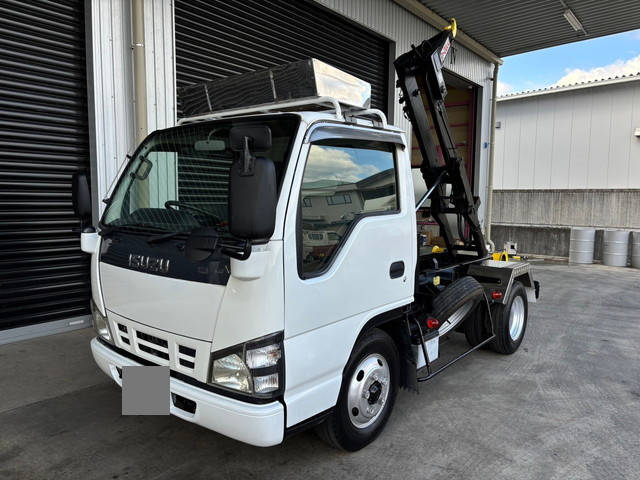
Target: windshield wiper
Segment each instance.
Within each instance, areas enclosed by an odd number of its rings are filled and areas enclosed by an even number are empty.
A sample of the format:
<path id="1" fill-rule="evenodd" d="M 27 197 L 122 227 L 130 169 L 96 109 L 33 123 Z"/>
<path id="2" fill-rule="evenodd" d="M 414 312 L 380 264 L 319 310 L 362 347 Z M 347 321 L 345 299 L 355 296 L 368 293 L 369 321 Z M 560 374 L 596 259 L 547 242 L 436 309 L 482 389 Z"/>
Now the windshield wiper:
<path id="1" fill-rule="evenodd" d="M 130 231 L 141 232 L 158 231 L 162 232 L 163 230 L 154 227 L 144 226 L 133 224 L 124 224 L 120 225 L 102 225 L 99 234 L 100 236 L 107 235 L 115 231 Z"/>
<path id="2" fill-rule="evenodd" d="M 146 240 L 150 244 L 158 242 L 178 236 L 188 234 L 188 232 L 182 231 L 177 231 L 175 232 L 170 232 L 153 235 L 149 236 Z"/>

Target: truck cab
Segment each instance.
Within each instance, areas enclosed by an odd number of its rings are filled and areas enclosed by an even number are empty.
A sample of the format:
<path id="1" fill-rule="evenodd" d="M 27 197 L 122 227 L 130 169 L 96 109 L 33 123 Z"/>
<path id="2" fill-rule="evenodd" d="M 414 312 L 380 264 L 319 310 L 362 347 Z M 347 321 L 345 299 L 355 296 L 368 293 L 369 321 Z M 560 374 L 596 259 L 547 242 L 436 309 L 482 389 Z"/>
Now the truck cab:
<path id="1" fill-rule="evenodd" d="M 412 181 L 404 134 L 396 127 L 377 128 L 372 120 L 340 121 L 334 113 L 310 111 L 250 115 L 189 123 L 151 134 L 142 144 L 117 182 L 101 221 L 99 234 L 93 234 L 92 260 L 93 312 L 102 333 L 91 344 L 97 363 L 119 383 L 122 367 L 131 364 L 167 365 L 171 370 L 172 394 L 197 402 L 192 413 L 172 403 L 171 413 L 251 444 L 272 445 L 281 442 L 287 429 L 334 406 L 342 381 L 342 372 L 362 327 L 376 315 L 412 303 L 416 230 Z M 253 239 L 247 259 L 233 258 L 242 246 L 229 234 L 228 183 L 234 155 L 229 145 L 231 129 L 268 126 L 272 136 L 270 149 L 252 152 L 273 162 L 277 189 L 273 233 L 267 239 Z M 223 245 L 200 258 L 190 259 L 192 234 L 201 232 Z M 240 407 L 239 418 L 231 421 L 229 413 Z M 404 271 L 392 272 L 392 265 L 404 264 Z"/>
<path id="2" fill-rule="evenodd" d="M 156 364 L 170 369 L 170 413 L 251 445 L 270 446 L 301 429 L 318 424 L 325 440 L 348 451 L 362 448 L 380 433 L 390 414 L 399 387 L 417 388 L 417 383 L 436 374 L 439 339 L 453 329 L 466 333 L 472 350 L 491 342 L 512 341 L 496 348 L 510 354 L 519 346 L 526 326 L 527 300 L 535 301 L 535 286 L 527 264 L 492 264 L 484 249 L 469 252 L 449 238 L 439 250 L 419 238 L 416 222 L 437 207 L 429 197 L 429 181 L 416 193 L 405 132 L 387 123 L 384 113 L 328 96 L 315 96 L 193 115 L 182 120 L 178 126 L 152 133 L 136 150 L 113 188 L 97 229 L 88 227 L 82 235 L 82 249 L 91 255 L 92 310 L 97 336 L 90 344 L 96 363 L 121 386 L 123 367 Z M 86 179 L 76 179 L 76 205 L 87 195 Z"/>

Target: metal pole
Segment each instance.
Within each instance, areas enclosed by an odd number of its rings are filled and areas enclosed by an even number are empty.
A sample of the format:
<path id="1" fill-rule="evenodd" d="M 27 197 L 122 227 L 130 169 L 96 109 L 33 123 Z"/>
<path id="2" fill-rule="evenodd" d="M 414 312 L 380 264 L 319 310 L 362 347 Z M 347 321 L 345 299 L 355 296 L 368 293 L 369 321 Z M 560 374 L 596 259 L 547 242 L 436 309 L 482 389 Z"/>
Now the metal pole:
<path id="1" fill-rule="evenodd" d="M 134 81 L 134 103 L 136 138 L 136 145 L 139 145 L 148 134 L 147 118 L 146 85 L 145 50 L 144 43 L 144 0 L 132 0 L 132 37 L 133 61 L 134 67 L 133 71 Z"/>
<path id="2" fill-rule="evenodd" d="M 499 64 L 495 62 L 494 67 L 491 106 L 490 142 L 487 194 L 487 211 L 485 216 L 486 222 L 486 240 L 495 248 L 494 244 L 491 239 L 491 230 L 493 199 L 493 186 L 494 164 L 495 129 L 496 121 L 496 103 L 498 80 L 498 76 Z"/>

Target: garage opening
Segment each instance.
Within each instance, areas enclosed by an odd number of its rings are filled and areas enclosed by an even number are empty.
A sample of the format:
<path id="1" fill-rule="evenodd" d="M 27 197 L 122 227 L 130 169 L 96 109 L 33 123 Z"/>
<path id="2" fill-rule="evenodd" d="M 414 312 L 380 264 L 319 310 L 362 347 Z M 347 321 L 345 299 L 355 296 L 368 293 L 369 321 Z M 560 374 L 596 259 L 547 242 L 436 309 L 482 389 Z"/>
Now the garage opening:
<path id="1" fill-rule="evenodd" d="M 88 168 L 88 147 L 84 12 L 84 1 L 51 1 L 45 2 L 12 2 L 10 7 L 3 8 L 0 17 L 1 38 L 0 75 L 0 229 L 0 336 L 3 330 L 39 323 L 72 318 L 88 314 L 90 290 L 89 271 L 89 257 L 80 251 L 79 223 L 74 215 L 71 202 L 71 177 L 75 171 Z"/>
<path id="2" fill-rule="evenodd" d="M 476 138 L 478 103 L 480 87 L 450 72 L 443 71 L 448 92 L 445 101 L 451 131 L 458 155 L 464 160 L 469 182 L 472 187 L 474 195 L 478 195 L 474 188 L 475 184 L 474 180 L 477 173 L 477 146 Z M 434 246 L 445 247 L 444 242 L 439 235 L 439 227 L 435 221 L 430 215 L 430 203 L 428 199 L 417 214 L 418 232 L 424 236 L 424 250 Z M 419 169 L 422 162 L 422 158 L 415 135 L 412 135 L 412 154 L 411 159 L 416 201 L 422 197 L 427 190 L 424 180 Z M 459 225 L 455 215 L 447 215 L 452 231 L 459 232 L 460 237 L 468 236 L 468 224 Z M 435 133 L 435 129 L 431 125 L 431 130 L 436 148 L 441 161 L 443 160 L 439 142 Z"/>

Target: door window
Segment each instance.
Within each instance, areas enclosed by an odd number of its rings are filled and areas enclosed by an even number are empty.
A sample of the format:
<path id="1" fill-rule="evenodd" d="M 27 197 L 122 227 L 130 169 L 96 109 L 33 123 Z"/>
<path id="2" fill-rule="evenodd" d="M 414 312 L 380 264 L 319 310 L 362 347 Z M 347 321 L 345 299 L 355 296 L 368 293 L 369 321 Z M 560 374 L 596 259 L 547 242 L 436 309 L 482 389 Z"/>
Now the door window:
<path id="1" fill-rule="evenodd" d="M 397 186 L 397 176 L 393 145 L 380 142 L 335 140 L 311 144 L 304 173 L 301 194 L 301 240 L 302 244 L 301 275 L 312 276 L 320 273 L 326 269 L 353 227 L 362 217 L 398 211 Z"/>

